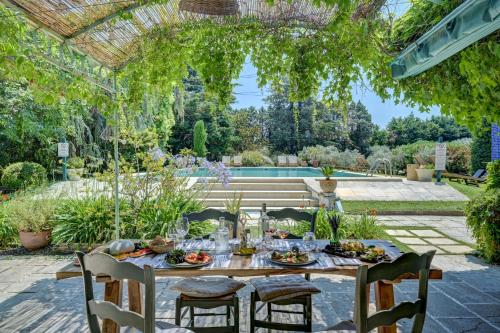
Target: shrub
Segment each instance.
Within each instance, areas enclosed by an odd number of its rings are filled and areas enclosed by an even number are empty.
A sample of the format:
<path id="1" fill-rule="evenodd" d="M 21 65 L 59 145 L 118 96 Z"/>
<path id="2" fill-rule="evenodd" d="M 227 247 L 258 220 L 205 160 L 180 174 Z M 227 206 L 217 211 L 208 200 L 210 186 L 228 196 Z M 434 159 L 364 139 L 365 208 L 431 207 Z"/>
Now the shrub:
<path id="1" fill-rule="evenodd" d="M 242 162 L 243 166 L 257 167 L 260 166 L 270 166 L 274 165 L 272 159 L 258 151 L 245 151 L 241 154 L 242 158 Z"/>
<path id="2" fill-rule="evenodd" d="M 6 208 L 5 210 L 6 203 L 0 205 L 0 249 L 14 243 L 17 241 L 18 231 L 15 225 L 10 221 L 6 215 Z"/>
<path id="3" fill-rule="evenodd" d="M 52 229 L 52 220 L 56 204 L 55 200 L 51 199 L 42 199 L 31 193 L 23 193 L 18 195 L 13 199 L 4 204 L 6 209 L 6 217 L 5 217 L 10 224 L 16 226 L 18 230 L 28 232 L 38 232 Z"/>
<path id="4" fill-rule="evenodd" d="M 79 243 L 92 245 L 109 241 L 113 239 L 115 227 L 114 226 L 114 200 L 102 196 L 95 198 L 73 199 L 61 201 L 54 213 L 53 222 L 54 226 L 52 234 L 53 243 L 58 244 L 64 244 Z M 126 205 L 123 201 L 121 204 L 122 231 L 127 224 L 127 216 Z M 123 230 L 120 234 L 124 235 Z"/>
<path id="5" fill-rule="evenodd" d="M 39 164 L 32 162 L 18 162 L 8 165 L 3 171 L 1 181 L 2 185 L 11 189 L 15 190 L 38 186 L 44 184 L 47 180 L 47 176 L 46 169 Z"/>
<path id="6" fill-rule="evenodd" d="M 364 213 L 359 216 L 351 216 L 348 220 L 345 234 L 346 238 L 359 239 L 378 239 L 383 237 L 384 233 L 382 226 L 378 225 L 376 222 L 376 217 Z"/>
<path id="7" fill-rule="evenodd" d="M 500 263 L 500 160 L 488 163 L 488 172 L 487 189 L 483 194 L 471 200 L 467 205 L 465 210 L 467 218 L 466 222 L 468 227 L 471 231 L 477 242 L 479 251 L 488 262 Z"/>
<path id="8" fill-rule="evenodd" d="M 84 167 L 84 161 L 82 158 L 78 157 L 72 157 L 68 159 L 67 163 L 67 167 L 71 169 L 80 169 Z"/>
<path id="9" fill-rule="evenodd" d="M 315 145 L 317 146 L 305 147 L 299 154 L 299 158 L 308 161 L 310 164 L 314 160 L 318 161 L 321 165 L 332 165 L 337 168 L 350 169 L 355 169 L 364 164 L 364 156 L 356 150 L 351 150 L 347 149 L 343 152 L 338 150 L 335 146 L 327 146 Z"/>

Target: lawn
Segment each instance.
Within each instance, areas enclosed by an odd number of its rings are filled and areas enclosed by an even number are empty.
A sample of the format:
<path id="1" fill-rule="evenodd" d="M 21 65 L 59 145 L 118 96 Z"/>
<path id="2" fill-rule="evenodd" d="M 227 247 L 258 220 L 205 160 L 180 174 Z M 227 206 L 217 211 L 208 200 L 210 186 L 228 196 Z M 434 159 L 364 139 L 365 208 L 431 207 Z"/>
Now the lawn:
<path id="1" fill-rule="evenodd" d="M 454 181 L 450 181 L 446 179 L 441 180 L 445 183 L 446 183 L 460 192 L 465 195 L 470 199 L 472 199 L 476 197 L 481 194 L 484 190 L 485 185 L 483 183 L 479 186 L 467 185 L 463 183 Z"/>
<path id="2" fill-rule="evenodd" d="M 423 213 L 428 212 L 463 212 L 466 202 L 454 201 L 342 201 L 343 207 L 346 213 L 352 213 L 350 214 L 361 213 L 375 208 L 378 212 L 419 212 Z"/>

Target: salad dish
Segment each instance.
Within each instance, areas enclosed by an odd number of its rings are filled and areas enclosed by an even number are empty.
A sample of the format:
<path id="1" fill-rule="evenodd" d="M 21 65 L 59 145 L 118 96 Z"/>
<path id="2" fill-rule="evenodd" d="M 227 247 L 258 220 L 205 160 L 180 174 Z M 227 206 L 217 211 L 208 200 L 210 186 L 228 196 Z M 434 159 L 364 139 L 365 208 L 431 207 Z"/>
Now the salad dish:
<path id="1" fill-rule="evenodd" d="M 351 258 L 356 258 L 362 261 L 366 262 L 375 263 L 383 261 L 391 261 L 391 258 L 386 254 L 384 249 L 382 248 L 371 245 L 372 246 L 365 246 L 362 242 L 358 241 L 346 241 L 339 244 L 331 244 L 327 245 L 323 250 L 323 252 L 333 255 L 342 257 Z"/>
<path id="2" fill-rule="evenodd" d="M 274 251 L 269 254 L 269 260 L 274 263 L 287 266 L 303 266 L 311 264 L 316 262 L 316 258 L 310 254 L 306 252 L 302 252 L 296 247 L 292 247 L 291 251 L 283 252 L 278 251 Z"/>

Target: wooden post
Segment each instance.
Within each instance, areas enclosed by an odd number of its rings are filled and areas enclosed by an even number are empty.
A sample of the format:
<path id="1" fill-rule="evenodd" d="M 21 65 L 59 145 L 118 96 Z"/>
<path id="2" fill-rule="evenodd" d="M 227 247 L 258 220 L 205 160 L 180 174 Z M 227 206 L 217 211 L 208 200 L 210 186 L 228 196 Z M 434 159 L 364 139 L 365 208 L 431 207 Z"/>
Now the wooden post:
<path id="1" fill-rule="evenodd" d="M 116 281 L 105 282 L 104 300 L 111 302 L 121 307 L 122 299 L 122 281 Z M 108 319 L 104 319 L 102 326 L 102 333 L 118 333 L 119 329 L 118 325 L 113 321 Z"/>
<path id="2" fill-rule="evenodd" d="M 141 286 L 139 282 L 134 280 L 128 280 L 128 292 L 129 310 L 135 312 L 139 314 L 142 314 L 142 305 L 141 290 Z"/>
<path id="3" fill-rule="evenodd" d="M 376 281 L 375 284 L 375 293 L 376 305 L 377 311 L 389 309 L 393 307 L 395 302 L 394 297 L 394 293 L 393 284 L 389 283 L 386 283 L 382 281 Z M 390 326 L 378 327 L 378 333 L 397 333 L 396 324 Z"/>

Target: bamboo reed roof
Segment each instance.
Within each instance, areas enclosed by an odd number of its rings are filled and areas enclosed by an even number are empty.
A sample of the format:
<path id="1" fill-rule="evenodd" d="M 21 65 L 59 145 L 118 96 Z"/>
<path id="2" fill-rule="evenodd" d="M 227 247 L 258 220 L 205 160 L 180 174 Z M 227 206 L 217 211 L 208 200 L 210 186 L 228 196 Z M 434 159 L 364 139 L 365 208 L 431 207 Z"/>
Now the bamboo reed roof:
<path id="1" fill-rule="evenodd" d="M 29 22 L 48 31 L 62 41 L 88 55 L 107 67 L 118 68 L 137 54 L 138 42 L 149 35 L 156 27 L 174 27 L 180 23 L 191 20 L 198 20 L 208 18 L 216 20 L 222 20 L 222 16 L 214 16 L 190 12 L 179 9 L 180 0 L 173 0 L 163 3 L 155 3 L 149 0 L 134 1 L 130 0 L 1 0 L 4 4 L 17 9 L 24 13 Z M 238 2 L 238 12 L 234 19 L 248 17 L 275 24 L 284 24 L 292 22 L 305 25 L 322 26 L 328 23 L 337 11 L 336 7 L 317 6 L 306 0 L 291 1 L 285 0 L 276 0 L 271 7 L 265 0 L 233 0 Z"/>

